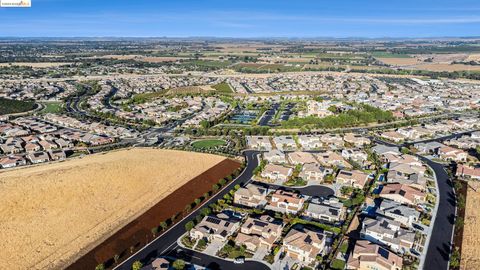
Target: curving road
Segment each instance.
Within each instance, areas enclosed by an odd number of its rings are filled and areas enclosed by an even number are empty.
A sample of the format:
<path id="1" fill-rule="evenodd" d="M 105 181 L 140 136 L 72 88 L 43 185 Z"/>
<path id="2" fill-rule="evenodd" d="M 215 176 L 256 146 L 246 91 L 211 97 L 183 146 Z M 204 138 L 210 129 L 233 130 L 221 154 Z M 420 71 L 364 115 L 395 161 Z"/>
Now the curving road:
<path id="1" fill-rule="evenodd" d="M 444 165 L 440 164 L 420 155 L 415 155 L 427 164 L 434 170 L 438 187 L 438 196 L 439 204 L 435 219 L 431 231 L 430 240 L 428 244 L 423 269 L 426 270 L 448 270 L 452 244 L 452 240 L 454 231 L 454 224 L 456 216 L 456 200 L 453 187 L 453 184 L 446 171 Z M 375 142 L 385 145 L 399 147 L 404 145 L 398 145 L 380 140 L 375 139 Z M 452 138 L 456 135 L 452 135 L 441 138 L 433 139 L 437 141 L 446 138 Z"/>
<path id="2" fill-rule="evenodd" d="M 448 175 L 443 165 L 432 161 L 424 157 L 418 156 L 433 169 L 435 173 L 438 186 L 439 202 L 438 209 L 431 232 L 431 236 L 424 263 L 424 270 L 445 270 L 449 269 L 449 260 L 451 252 L 452 240 L 454 228 L 454 224 L 456 215 L 456 201 L 453 189 L 453 184 Z"/>
<path id="3" fill-rule="evenodd" d="M 114 268 L 120 270 L 130 270 L 134 261 L 139 260 L 146 264 L 150 263 L 152 259 L 162 256 L 169 256 L 173 257 L 178 256 L 188 262 L 191 262 L 195 264 L 208 266 L 211 269 L 223 269 L 227 270 L 234 269 L 264 270 L 269 269 L 265 264 L 259 262 L 249 261 L 242 265 L 238 265 L 234 263 L 193 251 L 184 250 L 181 254 L 177 254 L 179 250 L 177 244 L 177 240 L 186 232 L 185 228 L 185 224 L 195 218 L 200 212 L 201 207 L 196 209 L 185 218 L 176 224 L 159 237 L 137 252 L 119 265 Z M 244 153 L 246 160 L 246 166 L 243 172 L 223 189 L 204 203 L 206 205 L 215 200 L 220 199 L 236 185 L 245 185 L 250 181 L 253 175 L 253 170 L 259 165 L 258 156 L 259 152 L 255 151 L 245 151 Z"/>

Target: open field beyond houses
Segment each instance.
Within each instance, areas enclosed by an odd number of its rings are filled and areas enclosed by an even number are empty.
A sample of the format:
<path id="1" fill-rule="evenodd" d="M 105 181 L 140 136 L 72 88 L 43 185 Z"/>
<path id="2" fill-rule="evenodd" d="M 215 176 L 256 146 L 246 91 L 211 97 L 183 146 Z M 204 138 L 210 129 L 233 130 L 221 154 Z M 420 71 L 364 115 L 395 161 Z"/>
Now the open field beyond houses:
<path id="1" fill-rule="evenodd" d="M 480 183 L 474 181 L 470 181 L 467 191 L 466 204 L 466 209 L 464 221 L 464 226 L 461 257 L 461 265 L 460 269 L 468 270 L 469 269 L 480 269 L 480 207 L 479 209 L 480 201 Z"/>
<path id="2" fill-rule="evenodd" d="M 0 240 L 0 269 L 41 269 L 64 268 L 174 191 L 193 178 L 225 160 L 225 157 L 196 153 L 145 148 L 125 150 L 89 156 L 71 161 L 10 171 L 0 174 Z"/>

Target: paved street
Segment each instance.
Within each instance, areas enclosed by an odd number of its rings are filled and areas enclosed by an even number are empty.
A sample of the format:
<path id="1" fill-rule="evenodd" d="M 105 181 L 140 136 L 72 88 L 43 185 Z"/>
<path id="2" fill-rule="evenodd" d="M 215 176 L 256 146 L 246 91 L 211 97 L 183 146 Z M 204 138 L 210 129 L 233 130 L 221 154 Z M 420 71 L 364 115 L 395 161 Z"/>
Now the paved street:
<path id="1" fill-rule="evenodd" d="M 449 179 L 448 175 L 442 165 L 424 158 L 422 158 L 435 172 L 439 189 L 439 210 L 437 213 L 436 218 L 433 224 L 432 233 L 424 264 L 424 270 L 444 270 L 448 269 L 452 237 L 453 233 L 455 217 L 455 196 L 453 192 L 453 188 L 452 183 Z"/>

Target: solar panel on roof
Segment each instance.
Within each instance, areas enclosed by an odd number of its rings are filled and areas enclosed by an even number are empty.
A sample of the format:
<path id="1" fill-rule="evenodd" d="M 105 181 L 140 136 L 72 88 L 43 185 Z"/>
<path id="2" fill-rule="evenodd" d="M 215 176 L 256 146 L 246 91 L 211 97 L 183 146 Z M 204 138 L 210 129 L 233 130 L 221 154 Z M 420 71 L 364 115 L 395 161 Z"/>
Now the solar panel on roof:
<path id="1" fill-rule="evenodd" d="M 378 251 L 379 255 L 386 259 L 388 259 L 389 255 L 389 251 L 381 247 L 380 246 Z"/>
<path id="2" fill-rule="evenodd" d="M 208 222 L 215 224 L 219 224 L 220 222 L 220 220 L 216 218 L 213 217 L 209 217 L 205 220 Z"/>

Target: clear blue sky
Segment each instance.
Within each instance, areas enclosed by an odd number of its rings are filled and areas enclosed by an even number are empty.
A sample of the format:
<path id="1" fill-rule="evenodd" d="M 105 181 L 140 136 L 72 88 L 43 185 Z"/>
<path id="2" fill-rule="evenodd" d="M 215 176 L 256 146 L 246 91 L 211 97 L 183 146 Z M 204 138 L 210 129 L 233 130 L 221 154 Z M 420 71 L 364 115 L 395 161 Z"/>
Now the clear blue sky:
<path id="1" fill-rule="evenodd" d="M 150 37 L 178 37 L 201 36 L 232 37 L 430 37 L 453 36 L 480 36 L 480 0 L 336 0 L 332 1 L 310 0 L 185 0 L 32 0 L 32 8 L 0 8 L 0 36 L 55 37 L 92 37 L 97 36 Z"/>

